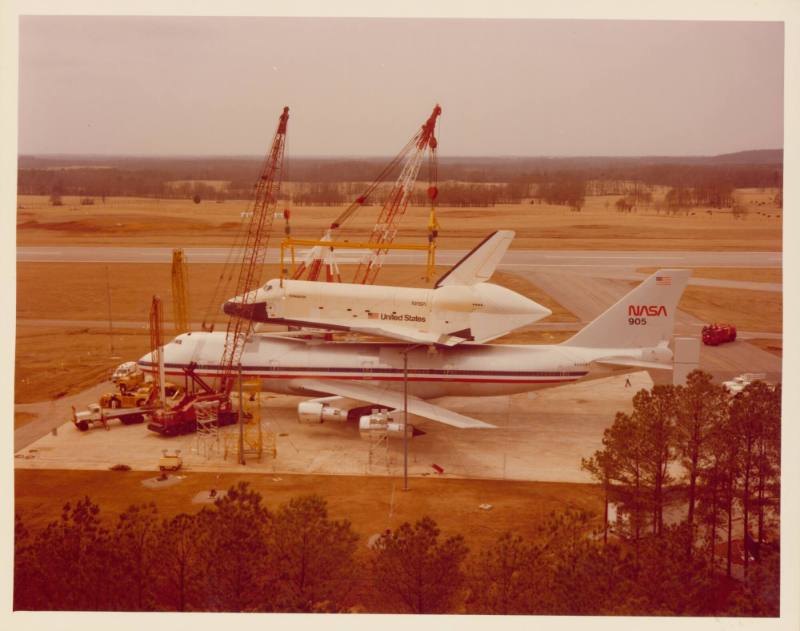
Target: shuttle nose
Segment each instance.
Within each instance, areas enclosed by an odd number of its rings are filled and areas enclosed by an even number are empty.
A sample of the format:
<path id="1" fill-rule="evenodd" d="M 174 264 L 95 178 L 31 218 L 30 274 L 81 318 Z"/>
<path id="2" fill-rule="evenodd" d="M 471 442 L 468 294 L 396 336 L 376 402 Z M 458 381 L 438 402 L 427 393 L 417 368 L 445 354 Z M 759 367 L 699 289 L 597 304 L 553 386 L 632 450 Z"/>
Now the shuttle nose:
<path id="1" fill-rule="evenodd" d="M 232 299 L 224 303 L 222 307 L 224 313 L 231 316 L 252 320 L 258 322 L 267 322 L 267 316 L 266 303 L 264 301 L 246 304 L 236 299 Z"/>

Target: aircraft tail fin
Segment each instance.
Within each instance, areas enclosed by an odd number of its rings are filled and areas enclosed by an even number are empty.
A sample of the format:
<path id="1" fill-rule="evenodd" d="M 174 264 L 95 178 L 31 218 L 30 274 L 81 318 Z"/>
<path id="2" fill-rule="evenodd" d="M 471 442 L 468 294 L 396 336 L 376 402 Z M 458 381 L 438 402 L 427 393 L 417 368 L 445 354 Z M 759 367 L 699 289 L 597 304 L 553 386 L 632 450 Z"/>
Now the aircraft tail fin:
<path id="1" fill-rule="evenodd" d="M 446 285 L 472 285 L 488 281 L 513 240 L 516 232 L 508 230 L 499 230 L 490 235 L 466 255 L 440 278 L 435 284 L 436 288 Z"/>
<path id="2" fill-rule="evenodd" d="M 562 345 L 598 348 L 627 348 L 654 347 L 670 340 L 673 334 L 675 314 L 679 300 L 688 282 L 691 270 L 683 269 L 664 269 L 656 272 L 571 338 Z"/>

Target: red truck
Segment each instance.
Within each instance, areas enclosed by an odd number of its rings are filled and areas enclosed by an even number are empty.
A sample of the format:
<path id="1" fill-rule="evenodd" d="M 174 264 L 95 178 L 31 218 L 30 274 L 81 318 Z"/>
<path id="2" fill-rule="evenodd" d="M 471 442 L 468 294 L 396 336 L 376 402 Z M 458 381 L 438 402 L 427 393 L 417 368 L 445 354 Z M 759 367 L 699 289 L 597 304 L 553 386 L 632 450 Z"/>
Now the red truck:
<path id="1" fill-rule="evenodd" d="M 192 433 L 197 430 L 197 419 L 194 404 L 199 403 L 219 402 L 219 406 L 216 425 L 221 426 L 235 424 L 238 420 L 237 412 L 232 408 L 229 398 L 219 393 L 208 393 L 206 394 L 187 394 L 173 407 L 169 409 L 164 408 L 155 410 L 148 425 L 148 429 L 166 436 L 173 436 L 181 434 Z"/>
<path id="2" fill-rule="evenodd" d="M 702 340 L 705 345 L 716 346 L 725 343 L 735 341 L 737 333 L 735 326 L 728 324 L 722 324 L 715 323 L 706 325 L 702 329 Z"/>

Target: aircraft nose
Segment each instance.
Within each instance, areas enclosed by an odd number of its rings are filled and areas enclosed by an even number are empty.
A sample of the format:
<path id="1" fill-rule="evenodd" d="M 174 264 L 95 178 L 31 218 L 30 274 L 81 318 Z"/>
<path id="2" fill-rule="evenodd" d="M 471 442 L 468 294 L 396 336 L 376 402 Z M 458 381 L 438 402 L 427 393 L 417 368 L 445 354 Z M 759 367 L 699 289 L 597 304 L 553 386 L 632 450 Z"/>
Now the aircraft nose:
<path id="1" fill-rule="evenodd" d="M 148 353 L 142 356 L 137 362 L 138 366 L 144 371 L 148 371 L 152 370 L 154 360 L 152 352 L 148 352 Z"/>
<path id="2" fill-rule="evenodd" d="M 222 309 L 224 313 L 231 316 L 252 320 L 258 322 L 268 322 L 267 317 L 266 302 L 244 303 L 235 299 L 224 302 Z"/>

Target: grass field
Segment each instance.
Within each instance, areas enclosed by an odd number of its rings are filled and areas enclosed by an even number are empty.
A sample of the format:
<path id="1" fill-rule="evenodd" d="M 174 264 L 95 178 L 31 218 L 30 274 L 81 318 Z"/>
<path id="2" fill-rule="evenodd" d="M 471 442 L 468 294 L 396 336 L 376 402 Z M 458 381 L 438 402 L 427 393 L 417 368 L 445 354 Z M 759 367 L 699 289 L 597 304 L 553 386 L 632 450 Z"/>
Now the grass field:
<path id="1" fill-rule="evenodd" d="M 273 509 L 293 497 L 315 493 L 327 500 L 331 518 L 350 519 L 364 547 L 370 535 L 428 515 L 435 520 L 445 534 L 462 533 L 473 550 L 491 543 L 504 531 L 512 531 L 524 536 L 533 536 L 536 528 L 551 512 L 570 508 L 587 510 L 595 515 L 599 525 L 603 508 L 601 491 L 593 485 L 556 483 L 420 478 L 409 480 L 410 491 L 404 492 L 401 478 L 307 475 L 224 474 L 179 472 L 187 478 L 172 486 L 153 490 L 142 485 L 141 480 L 154 477 L 155 473 L 140 472 L 27 470 L 15 470 L 16 510 L 31 528 L 43 527 L 48 522 L 59 518 L 63 504 L 87 496 L 100 505 L 103 513 L 114 517 L 130 505 L 155 501 L 161 515 L 166 517 L 199 511 L 204 505 L 191 502 L 197 493 L 213 488 L 225 490 L 239 481 L 246 481 L 263 496 L 268 508 Z M 480 510 L 479 504 L 492 504 L 491 510 Z"/>
<path id="2" fill-rule="evenodd" d="M 740 330 L 778 333 L 782 332 L 782 315 L 783 295 L 779 292 L 768 292 L 723 288 L 690 286 L 686 288 L 679 304 L 679 308 L 706 322 L 722 322 L 734 324 Z"/>
<path id="3" fill-rule="evenodd" d="M 783 344 L 782 340 L 766 339 L 752 339 L 747 341 L 763 350 L 778 356 L 782 357 Z"/>
<path id="4" fill-rule="evenodd" d="M 782 212 L 773 205 L 774 191 L 738 191 L 744 200 L 748 212 L 744 219 L 736 219 L 728 209 L 693 209 L 684 214 L 668 215 L 647 207 L 632 213 L 618 213 L 614 207 L 619 196 L 587 197 L 585 207 L 578 213 L 566 207 L 540 204 L 508 204 L 485 208 L 440 208 L 438 213 L 440 225 L 439 248 L 470 249 L 487 234 L 499 228 L 515 229 L 517 236 L 511 248 L 549 250 L 745 250 L 778 251 L 782 248 Z M 194 246 L 231 245 L 249 203 L 244 201 L 204 202 L 196 204 L 189 200 L 166 200 L 127 198 L 108 198 L 104 204 L 99 200 L 92 206 L 81 206 L 78 198 L 64 197 L 64 206 L 52 207 L 47 196 L 21 196 L 18 201 L 18 241 L 20 245 L 83 245 Z M 297 237 L 318 238 L 344 207 L 309 207 L 292 208 L 292 234 Z M 428 208 L 410 206 L 400 226 L 401 241 L 424 243 L 427 232 Z M 343 239 L 361 239 L 375 223 L 378 207 L 367 207 L 355 215 L 340 232 Z M 272 231 L 275 246 L 283 234 L 283 220 L 277 220 Z"/>

